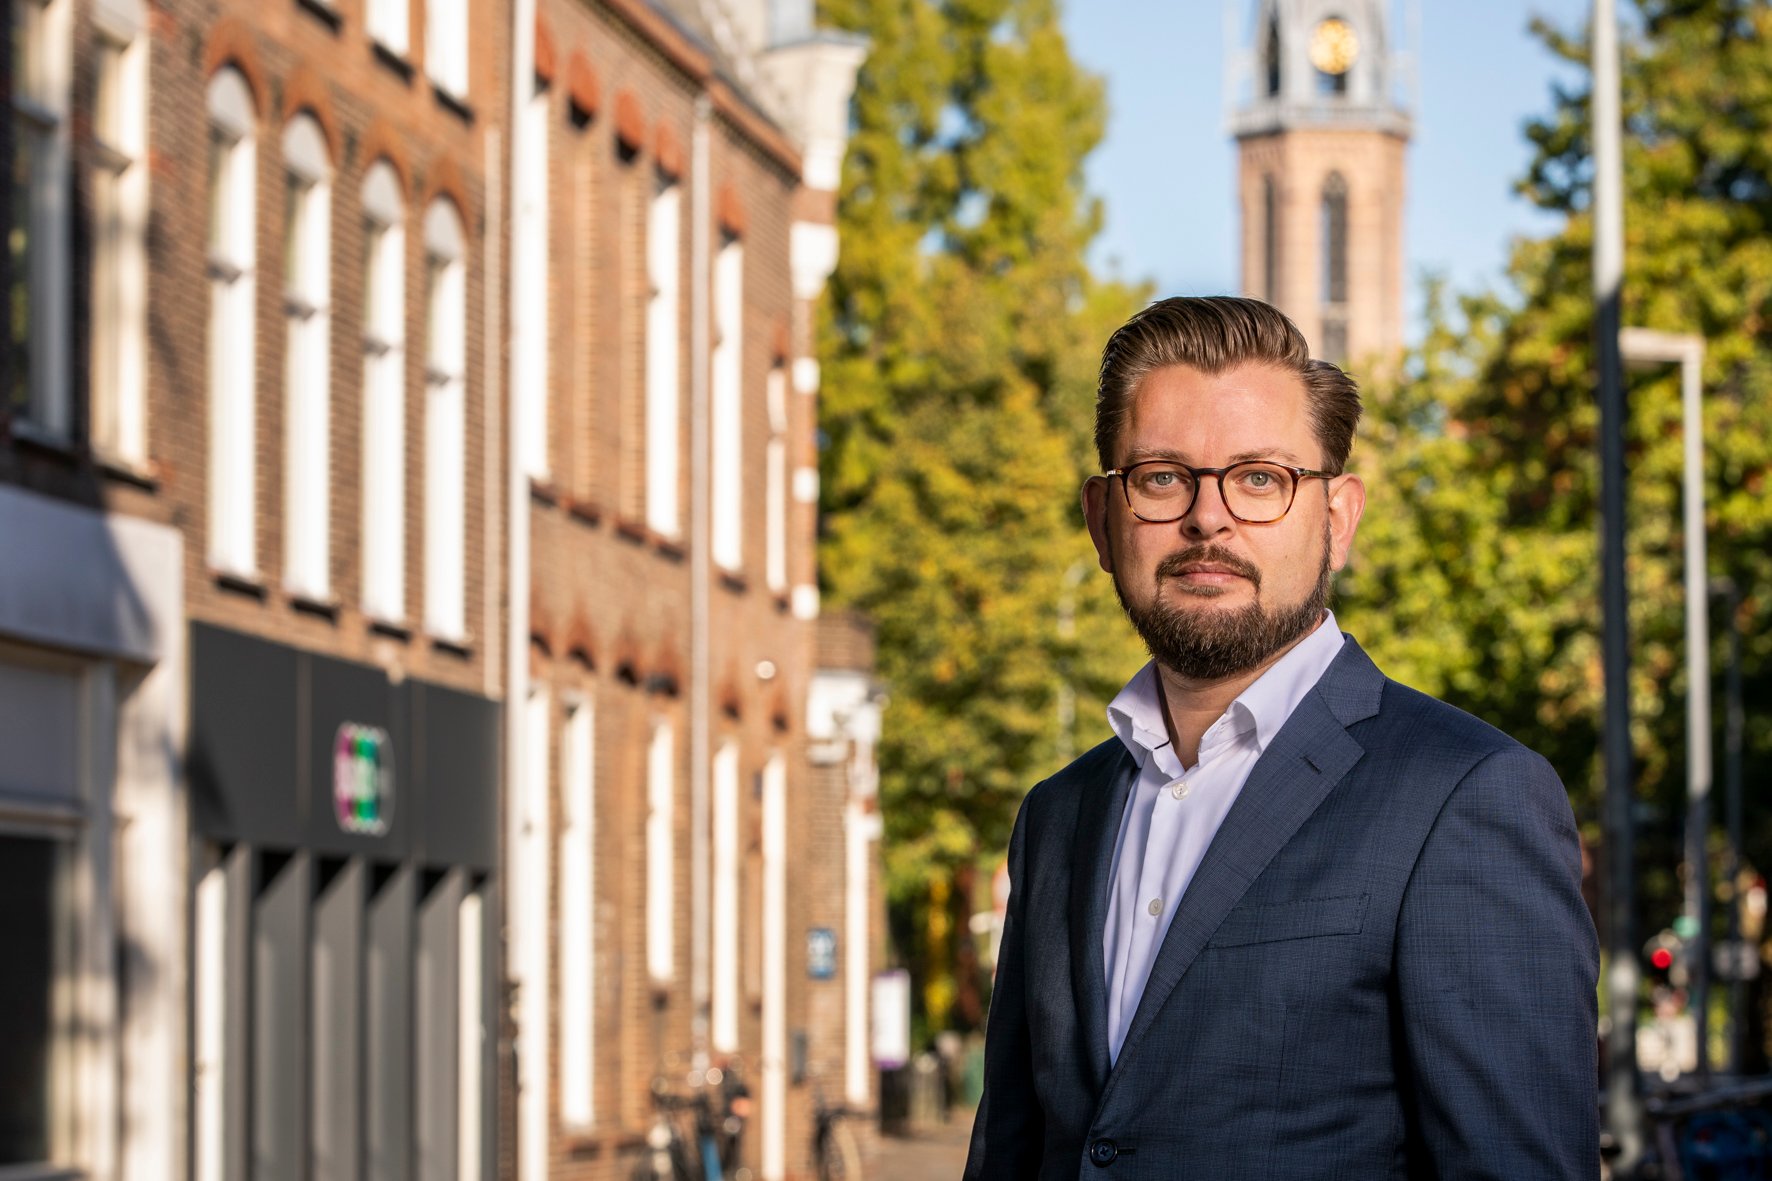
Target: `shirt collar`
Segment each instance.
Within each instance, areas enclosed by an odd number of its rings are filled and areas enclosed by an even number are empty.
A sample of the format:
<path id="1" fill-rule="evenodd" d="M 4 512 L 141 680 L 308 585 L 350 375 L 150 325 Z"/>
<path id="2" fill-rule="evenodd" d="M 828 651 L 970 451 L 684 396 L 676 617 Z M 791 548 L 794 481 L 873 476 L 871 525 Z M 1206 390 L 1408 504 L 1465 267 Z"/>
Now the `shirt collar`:
<path id="1" fill-rule="evenodd" d="M 1224 716 L 1239 733 L 1247 730 L 1252 721 L 1258 750 L 1265 750 L 1287 719 L 1333 661 L 1345 641 L 1332 612 L 1327 612 L 1319 625 L 1278 660 L 1229 705 Z M 1111 701 L 1106 709 L 1109 726 L 1142 766 L 1147 756 L 1170 743 L 1158 683 L 1155 660 L 1147 662 Z"/>

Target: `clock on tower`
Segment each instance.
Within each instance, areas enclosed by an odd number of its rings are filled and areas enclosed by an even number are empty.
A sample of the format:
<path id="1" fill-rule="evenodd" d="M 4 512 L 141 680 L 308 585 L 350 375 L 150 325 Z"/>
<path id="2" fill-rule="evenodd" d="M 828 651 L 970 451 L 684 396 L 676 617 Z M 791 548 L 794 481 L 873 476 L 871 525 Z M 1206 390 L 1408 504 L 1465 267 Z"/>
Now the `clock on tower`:
<path id="1" fill-rule="evenodd" d="M 1409 59 L 1397 50 L 1390 17 L 1391 0 L 1255 0 L 1252 40 L 1238 71 L 1241 90 L 1228 120 L 1238 144 L 1242 289 L 1281 307 L 1304 331 L 1316 355 L 1337 361 L 1388 360 L 1401 350 L 1403 311 L 1403 227 L 1406 147 L 1411 133 L 1411 117 L 1401 94 Z"/>

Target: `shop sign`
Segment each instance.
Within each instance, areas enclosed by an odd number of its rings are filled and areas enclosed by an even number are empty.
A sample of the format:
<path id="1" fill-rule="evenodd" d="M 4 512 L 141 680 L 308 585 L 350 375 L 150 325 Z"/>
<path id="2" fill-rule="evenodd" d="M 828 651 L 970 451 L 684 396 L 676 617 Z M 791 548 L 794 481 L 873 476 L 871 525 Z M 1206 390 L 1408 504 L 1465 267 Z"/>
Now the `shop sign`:
<path id="1" fill-rule="evenodd" d="M 808 975 L 815 980 L 829 980 L 835 978 L 837 967 L 837 935 L 831 928 L 818 927 L 809 929 L 807 941 Z"/>
<path id="2" fill-rule="evenodd" d="M 387 832 L 391 818 L 394 786 L 391 741 L 387 732 L 381 728 L 346 722 L 339 727 L 335 739 L 333 757 L 333 795 L 337 822 L 344 832 L 379 837 Z"/>

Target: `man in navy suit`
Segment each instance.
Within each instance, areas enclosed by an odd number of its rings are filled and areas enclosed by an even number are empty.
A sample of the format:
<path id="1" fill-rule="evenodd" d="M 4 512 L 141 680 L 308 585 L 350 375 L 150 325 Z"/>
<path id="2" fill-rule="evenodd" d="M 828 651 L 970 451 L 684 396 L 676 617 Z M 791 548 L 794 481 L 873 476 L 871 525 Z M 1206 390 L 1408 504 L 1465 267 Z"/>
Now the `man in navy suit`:
<path id="1" fill-rule="evenodd" d="M 1362 480 L 1345 469 L 1361 407 L 1354 383 L 1337 366 L 1310 359 L 1304 339 L 1281 313 L 1256 300 L 1220 298 L 1160 300 L 1118 329 L 1103 351 L 1095 437 L 1104 473 L 1086 482 L 1082 503 L 1099 559 L 1152 657 L 1108 709 L 1113 736 L 1029 793 L 1008 846 L 1011 889 L 988 1025 L 985 1088 L 972 1136 L 966 1178 L 1352 1178 L 1597 1178 L 1599 1171 L 1595 1057 L 1598 942 L 1579 890 L 1580 852 L 1566 792 L 1544 759 L 1477 719 L 1387 679 L 1328 612 L 1332 575 L 1346 563 L 1366 501 Z"/>

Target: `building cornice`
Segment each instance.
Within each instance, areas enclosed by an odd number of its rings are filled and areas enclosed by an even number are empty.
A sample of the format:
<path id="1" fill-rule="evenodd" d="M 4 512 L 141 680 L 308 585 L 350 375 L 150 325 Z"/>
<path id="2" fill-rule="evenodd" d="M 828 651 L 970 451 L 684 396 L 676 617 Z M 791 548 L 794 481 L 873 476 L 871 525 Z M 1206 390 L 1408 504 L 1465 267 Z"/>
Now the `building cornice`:
<path id="1" fill-rule="evenodd" d="M 802 155 L 786 134 L 718 73 L 712 56 L 646 0 L 602 0 L 602 6 L 660 53 L 674 67 L 705 92 L 725 123 L 797 179 L 802 172 Z"/>

